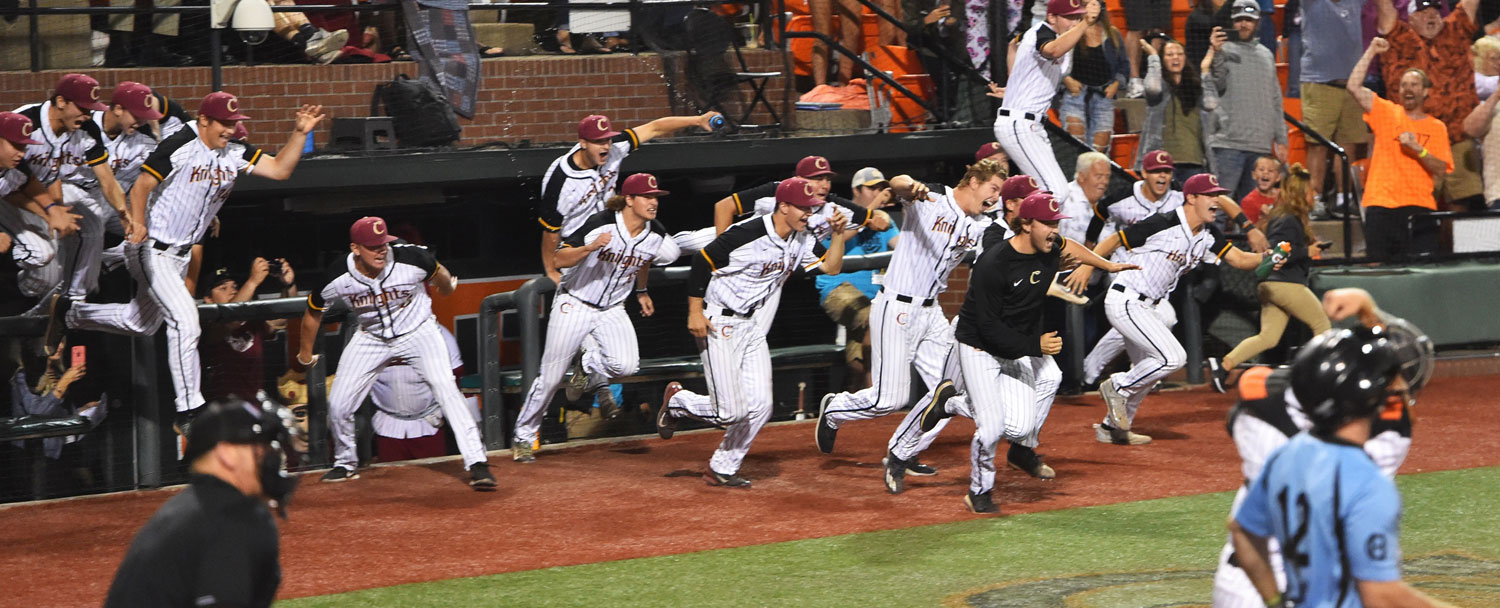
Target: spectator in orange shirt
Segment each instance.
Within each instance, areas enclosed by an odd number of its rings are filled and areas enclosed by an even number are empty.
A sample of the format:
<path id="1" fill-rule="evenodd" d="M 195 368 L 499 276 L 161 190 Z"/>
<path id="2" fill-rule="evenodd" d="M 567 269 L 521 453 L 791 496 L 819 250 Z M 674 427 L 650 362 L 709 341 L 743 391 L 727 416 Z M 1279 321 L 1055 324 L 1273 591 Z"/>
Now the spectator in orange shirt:
<path id="1" fill-rule="evenodd" d="M 1410 217 L 1435 212 L 1434 182 L 1453 168 L 1447 128 L 1442 121 L 1425 113 L 1423 109 L 1433 84 L 1423 69 L 1411 68 L 1400 73 L 1397 97 L 1400 105 L 1379 97 L 1362 85 L 1373 56 L 1386 51 L 1392 46 L 1386 39 L 1376 37 L 1349 75 L 1347 88 L 1364 111 L 1364 119 L 1373 133 L 1373 150 L 1363 203 L 1365 212 L 1364 225 L 1367 255 L 1377 261 L 1436 252 L 1437 229 L 1431 222 L 1415 222 L 1408 231 Z"/>
<path id="2" fill-rule="evenodd" d="M 1481 29 L 1475 22 L 1480 0 L 1459 0 L 1456 8 L 1445 19 L 1440 13 L 1441 0 L 1413 0 L 1407 21 L 1400 20 L 1392 0 L 1376 0 L 1378 34 L 1388 40 L 1392 51 L 1381 57 L 1381 70 L 1389 98 L 1396 99 L 1390 90 L 1410 68 L 1424 70 L 1433 85 L 1423 110 L 1446 124 L 1453 155 L 1450 174 L 1438 181 L 1440 197 L 1449 203 L 1483 203 L 1478 148 L 1463 133 L 1463 121 L 1470 111 L 1480 103 L 1475 84 L 1474 67 L 1469 48 Z"/>
<path id="3" fill-rule="evenodd" d="M 1239 201 L 1240 207 L 1250 221 L 1259 224 L 1262 217 L 1277 204 L 1282 176 L 1282 164 L 1276 157 L 1271 155 L 1263 155 L 1256 159 L 1252 175 L 1256 187 Z"/>

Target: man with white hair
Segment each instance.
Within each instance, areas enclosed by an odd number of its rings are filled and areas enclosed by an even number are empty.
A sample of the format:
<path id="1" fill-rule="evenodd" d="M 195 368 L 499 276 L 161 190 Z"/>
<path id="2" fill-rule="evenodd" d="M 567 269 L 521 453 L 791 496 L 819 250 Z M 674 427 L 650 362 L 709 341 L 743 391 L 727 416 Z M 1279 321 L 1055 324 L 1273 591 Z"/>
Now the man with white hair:
<path id="1" fill-rule="evenodd" d="M 1075 172 L 1075 180 L 1069 183 L 1063 195 L 1061 207 L 1062 213 L 1068 217 L 1060 221 L 1059 231 L 1063 236 L 1076 242 L 1092 244 L 1092 240 L 1085 237 L 1092 217 L 1108 187 L 1112 169 L 1110 159 L 1102 153 L 1090 151 L 1077 156 Z"/>

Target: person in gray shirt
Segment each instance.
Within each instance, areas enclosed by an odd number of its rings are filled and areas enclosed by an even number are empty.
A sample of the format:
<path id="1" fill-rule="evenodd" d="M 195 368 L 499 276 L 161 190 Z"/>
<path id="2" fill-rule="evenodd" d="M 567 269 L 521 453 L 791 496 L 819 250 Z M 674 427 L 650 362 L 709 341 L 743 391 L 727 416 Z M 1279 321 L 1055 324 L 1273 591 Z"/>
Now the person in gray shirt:
<path id="1" fill-rule="evenodd" d="M 1207 83 L 1215 87 L 1219 95 L 1216 128 L 1209 139 L 1214 159 L 1214 169 L 1223 184 L 1231 189 L 1235 200 L 1241 199 L 1254 188 L 1252 175 L 1257 157 L 1271 154 L 1283 163 L 1287 161 L 1288 141 L 1287 125 L 1283 119 L 1280 90 L 1273 54 L 1257 39 L 1261 10 L 1256 0 L 1235 0 L 1231 10 L 1233 31 L 1227 34 L 1216 27 L 1211 39 L 1214 53 Z"/>

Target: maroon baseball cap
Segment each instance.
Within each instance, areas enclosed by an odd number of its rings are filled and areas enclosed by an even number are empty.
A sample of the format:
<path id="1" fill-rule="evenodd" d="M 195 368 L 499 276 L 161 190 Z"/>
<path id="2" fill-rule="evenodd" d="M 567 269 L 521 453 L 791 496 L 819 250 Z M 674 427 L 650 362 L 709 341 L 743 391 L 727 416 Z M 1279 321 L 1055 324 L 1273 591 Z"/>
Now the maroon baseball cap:
<path id="1" fill-rule="evenodd" d="M 139 120 L 160 120 L 164 115 L 159 106 L 159 101 L 148 86 L 137 82 L 125 81 L 118 84 L 112 95 L 111 103 L 119 105 Z"/>
<path id="2" fill-rule="evenodd" d="M 621 133 L 613 130 L 609 118 L 603 115 L 590 115 L 580 121 L 578 128 L 578 138 L 584 140 L 599 140 L 613 138 Z"/>
<path id="3" fill-rule="evenodd" d="M 204 98 L 199 107 L 199 114 L 219 121 L 236 121 L 247 120 L 251 118 L 239 112 L 240 106 L 236 97 L 226 92 L 220 91 L 211 93 Z"/>
<path id="4" fill-rule="evenodd" d="M 30 138 L 34 130 L 34 126 L 28 117 L 14 112 L 0 112 L 0 137 L 18 146 L 23 146 L 42 143 Z"/>
<path id="5" fill-rule="evenodd" d="M 1003 152 L 1002 146 L 997 142 L 990 142 L 980 147 L 975 154 L 975 162 L 983 160 L 995 155 Z"/>
<path id="6" fill-rule="evenodd" d="M 231 135 L 231 140 L 247 140 L 249 136 L 248 130 L 243 122 L 238 122 L 234 130 Z"/>
<path id="7" fill-rule="evenodd" d="M 1086 13 L 1085 0 L 1049 0 L 1047 6 L 1047 11 L 1049 15 L 1064 16 L 1071 16 Z"/>
<path id="8" fill-rule="evenodd" d="M 1042 221 L 1056 221 L 1070 218 L 1060 213 L 1060 204 L 1054 195 L 1047 191 L 1036 191 L 1026 197 L 1021 204 L 1018 211 L 1018 218 Z"/>
<path id="9" fill-rule="evenodd" d="M 1225 194 L 1230 191 L 1221 186 L 1217 177 L 1211 174 L 1204 173 L 1192 176 L 1188 179 L 1184 185 L 1183 190 L 1184 194 L 1213 195 Z"/>
<path id="10" fill-rule="evenodd" d="M 97 80 L 84 74 L 67 74 L 60 79 L 56 86 L 55 95 L 60 96 L 84 109 L 96 111 L 106 110 L 107 106 L 100 101 L 100 86 Z"/>
<path id="11" fill-rule="evenodd" d="M 836 175 L 827 159 L 821 156 L 809 156 L 800 160 L 797 165 L 795 175 L 800 178 L 810 178 Z"/>
<path id="12" fill-rule="evenodd" d="M 1143 161 L 1143 172 L 1170 171 L 1174 170 L 1174 162 L 1172 156 L 1167 152 L 1163 150 L 1154 150 L 1147 153 Z"/>
<path id="13" fill-rule="evenodd" d="M 1039 185 L 1033 177 L 1026 175 L 1017 175 L 1007 178 L 1003 183 L 1000 190 L 1001 200 L 1023 199 L 1031 194 L 1040 190 Z"/>
<path id="14" fill-rule="evenodd" d="M 622 187 L 622 194 L 629 196 L 660 196 L 670 194 L 670 192 L 659 188 L 657 178 L 653 175 L 646 173 L 639 173 L 630 176 L 624 180 Z"/>
<path id="15" fill-rule="evenodd" d="M 779 203 L 785 203 L 804 208 L 812 208 L 823 204 L 824 200 L 816 195 L 816 188 L 812 183 L 800 177 L 794 177 L 780 182 L 776 189 L 775 199 Z"/>
<path id="16" fill-rule="evenodd" d="M 378 247 L 398 239 L 389 234 L 387 224 L 381 217 L 368 216 L 359 219 L 350 227 L 350 236 L 351 242 L 370 248 Z"/>

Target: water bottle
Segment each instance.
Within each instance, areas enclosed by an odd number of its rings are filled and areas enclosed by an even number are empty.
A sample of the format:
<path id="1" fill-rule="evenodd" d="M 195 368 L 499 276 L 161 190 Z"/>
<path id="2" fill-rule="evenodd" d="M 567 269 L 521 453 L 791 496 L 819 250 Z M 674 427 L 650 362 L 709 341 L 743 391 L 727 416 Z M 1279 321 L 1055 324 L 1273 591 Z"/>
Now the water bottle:
<path id="1" fill-rule="evenodd" d="M 711 117 L 709 122 L 710 126 L 713 131 L 718 131 L 723 129 L 725 125 L 725 120 L 721 114 Z"/>
<path id="2" fill-rule="evenodd" d="M 306 135 L 305 142 L 303 150 L 303 154 L 311 154 L 314 150 L 314 141 L 313 132 L 309 131 Z"/>
<path id="3" fill-rule="evenodd" d="M 1269 276 L 1277 264 L 1289 257 L 1291 250 L 1290 244 L 1284 241 L 1279 243 L 1272 249 L 1271 254 L 1265 257 L 1255 271 L 1258 278 L 1263 280 Z"/>

